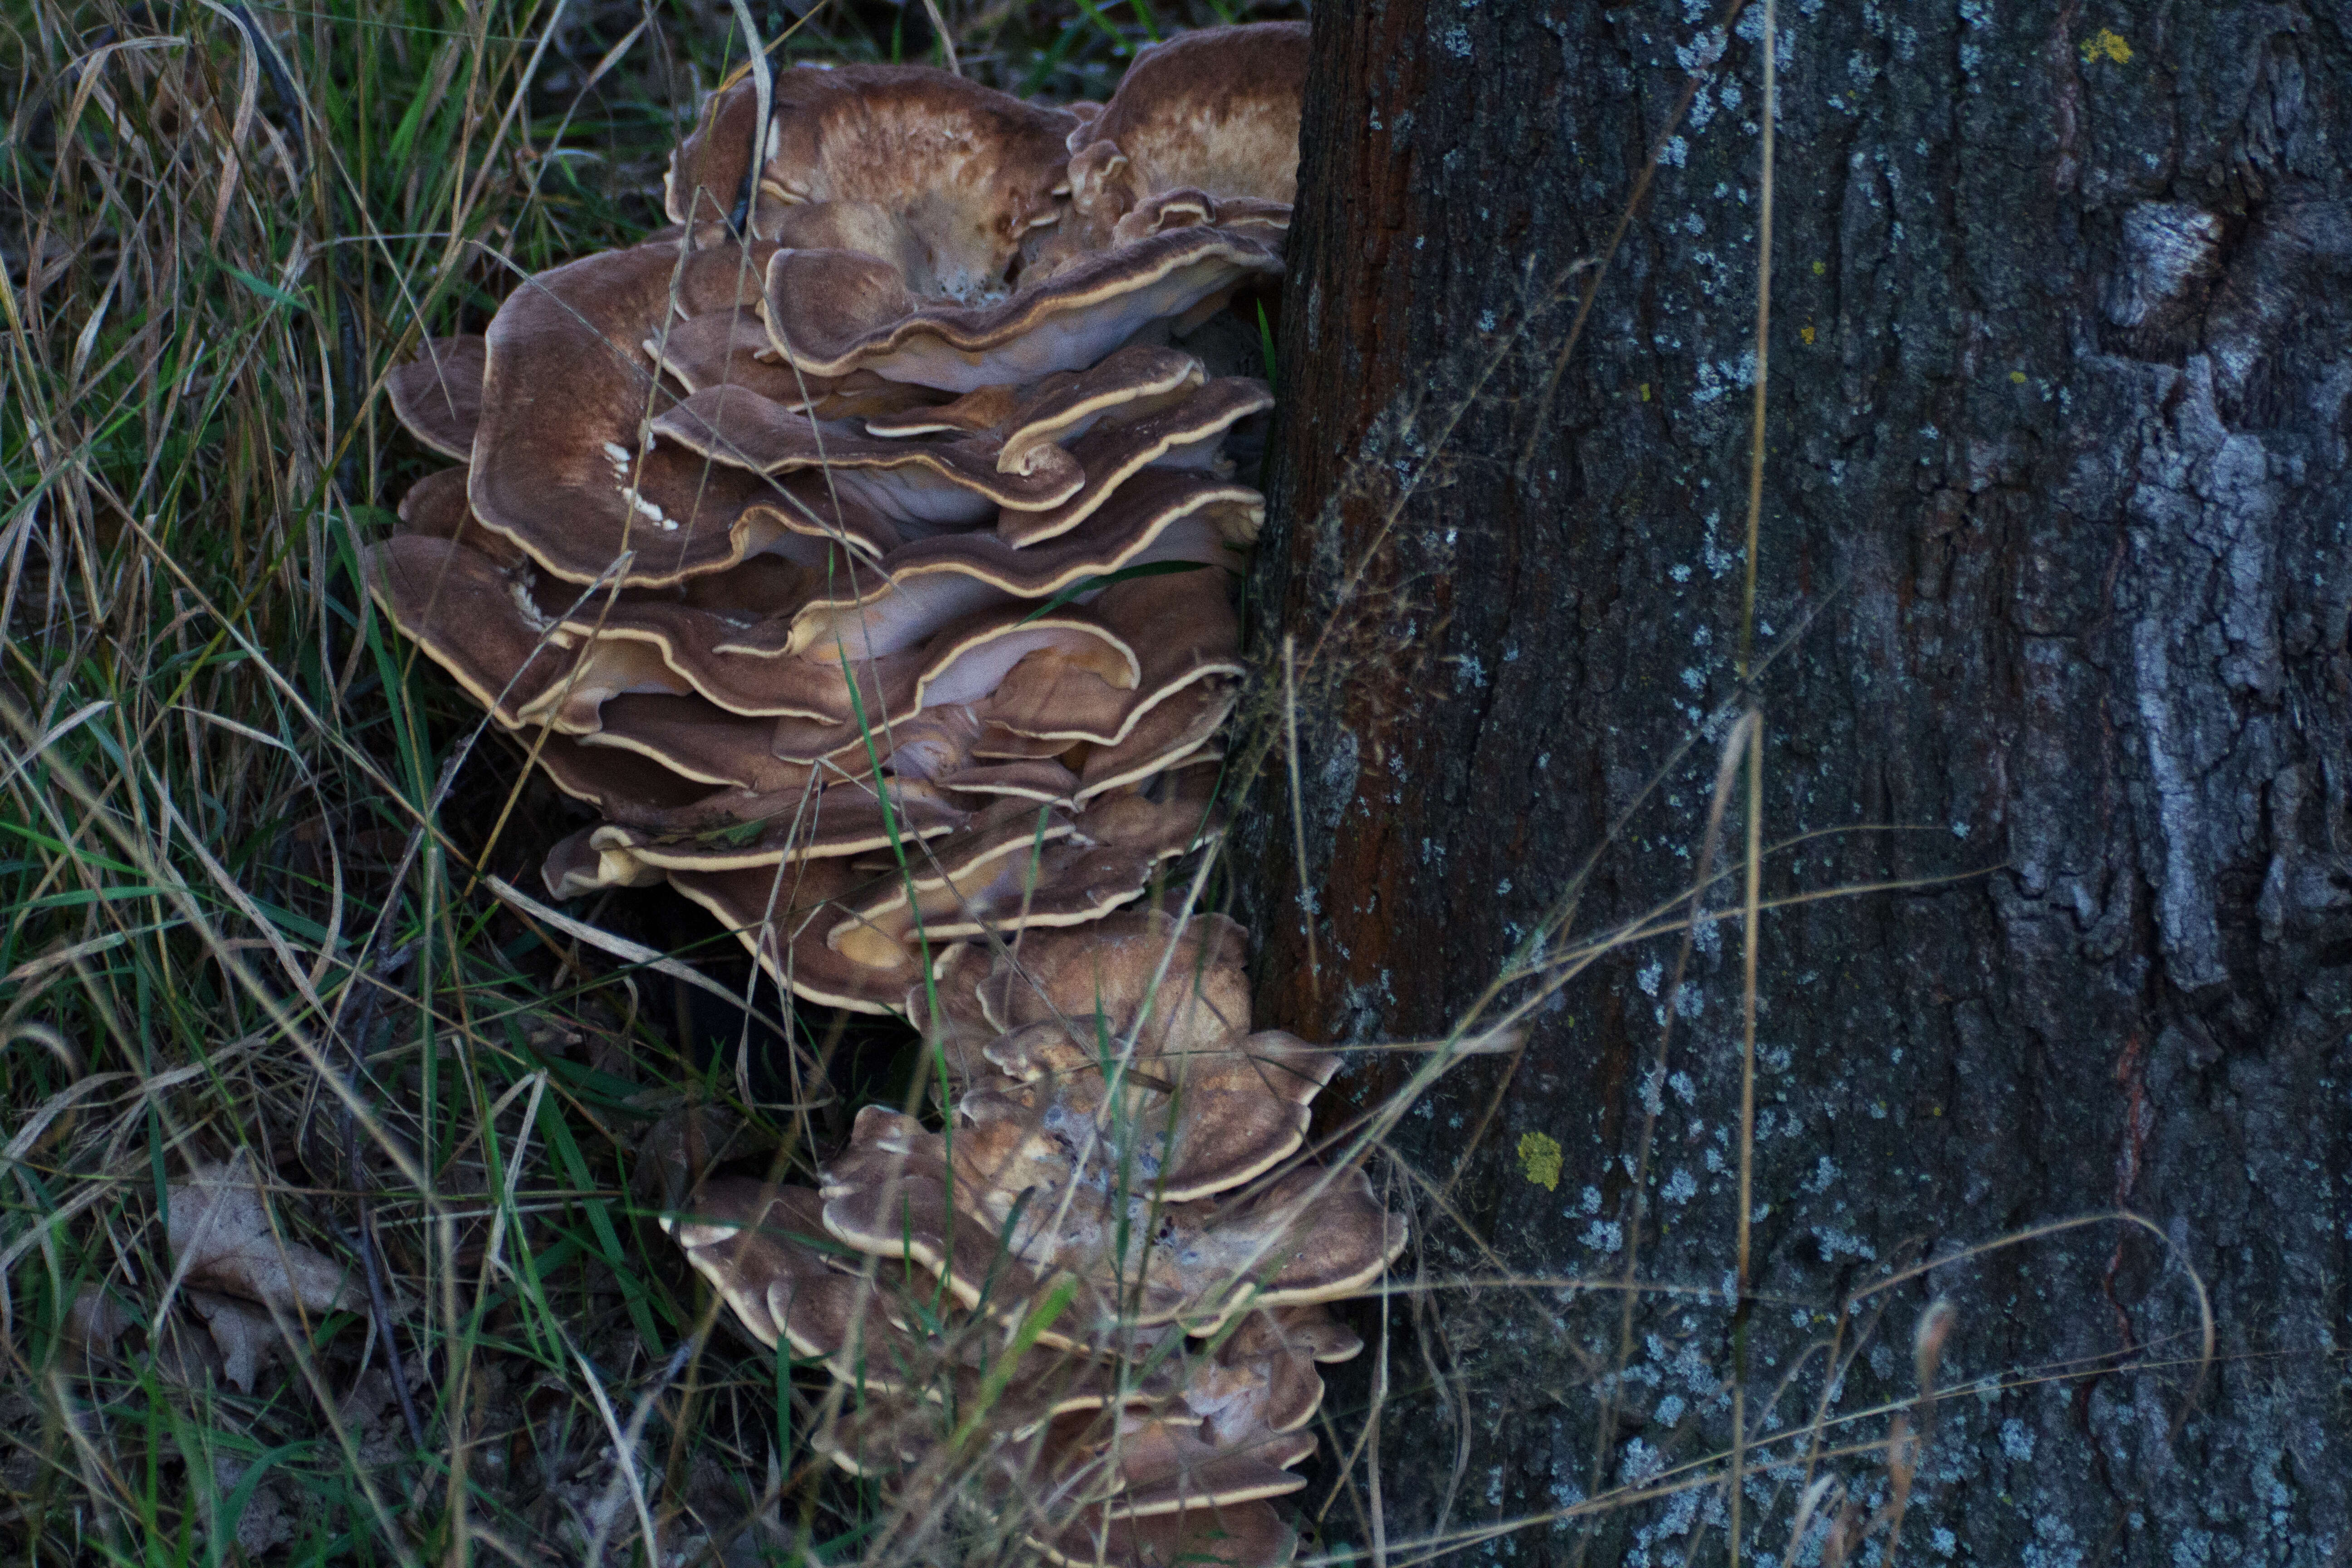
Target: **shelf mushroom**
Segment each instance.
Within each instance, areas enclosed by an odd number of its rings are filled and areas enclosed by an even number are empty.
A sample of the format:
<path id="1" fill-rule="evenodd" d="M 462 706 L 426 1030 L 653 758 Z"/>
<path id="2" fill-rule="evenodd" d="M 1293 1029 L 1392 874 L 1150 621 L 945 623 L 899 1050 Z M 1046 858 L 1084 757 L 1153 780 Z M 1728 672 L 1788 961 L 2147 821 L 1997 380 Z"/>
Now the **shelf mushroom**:
<path id="1" fill-rule="evenodd" d="M 456 463 L 416 482 L 364 572 L 383 612 L 595 820 L 554 845 L 542 875 L 559 899 L 663 881 L 725 922 L 776 980 L 803 1000 L 915 1022 L 948 1068 L 943 1126 L 868 1107 L 814 1190 L 714 1179 L 669 1228 L 751 1337 L 824 1363 L 845 1389 L 845 1412 L 818 1440 L 844 1466 L 886 1475 L 952 1461 L 1034 1550 L 1055 1563 L 1276 1564 L 1296 1542 L 1269 1500 L 1297 1488 L 1326 1363 L 1360 1348 L 1322 1305 L 1365 1289 L 1406 1239 L 1360 1169 L 1320 1165 L 1304 1149 L 1309 1107 L 1337 1058 L 1249 1021 L 1239 927 L 1166 912 L 1175 864 L 1217 843 L 1223 733 L 1244 678 L 1233 580 L 1265 517 L 1246 461 L 1273 397 L 1230 300 L 1278 279 L 1296 184 L 1305 26 L 1213 28 L 1144 50 L 1107 105 L 1034 105 L 928 67 L 780 68 L 766 100 L 748 82 L 718 93 L 670 163 L 664 234 L 526 279 L 478 334 L 430 340 L 387 378 L 393 408 L 424 449 Z M 1012 1363 L 1007 1327 L 1035 1329 Z"/>
<path id="2" fill-rule="evenodd" d="M 1360 1172 L 1331 1173 L 1299 1156 L 1307 1107 L 1336 1059 L 1285 1035 L 1250 1030 L 1240 928 L 1218 916 L 1180 922 L 1157 911 L 1113 917 L 1081 931 L 1027 931 L 1004 950 L 958 949 L 923 987 L 935 999 L 933 1037 L 954 1062 L 958 1092 L 945 1132 L 870 1106 L 818 1191 L 718 1176 L 665 1225 L 754 1339 L 822 1362 L 842 1384 L 841 1412 L 815 1440 L 841 1467 L 866 1476 L 950 1472 L 1055 1563 L 1277 1564 L 1296 1542 L 1268 1501 L 1306 1484 L 1296 1468 L 1318 1446 L 1307 1428 L 1323 1397 L 1320 1364 L 1351 1358 L 1362 1343 L 1319 1304 L 1359 1289 L 1402 1249 L 1402 1225 L 1373 1201 Z"/>

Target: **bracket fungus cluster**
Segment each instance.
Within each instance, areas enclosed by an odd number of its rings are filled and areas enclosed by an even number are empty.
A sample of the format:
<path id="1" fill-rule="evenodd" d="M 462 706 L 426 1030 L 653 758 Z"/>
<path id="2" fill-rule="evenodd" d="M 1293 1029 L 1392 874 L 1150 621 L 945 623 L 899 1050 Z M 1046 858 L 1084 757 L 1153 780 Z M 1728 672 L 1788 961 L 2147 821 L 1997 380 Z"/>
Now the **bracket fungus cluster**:
<path id="1" fill-rule="evenodd" d="M 942 1129 L 870 1105 L 814 1190 L 728 1177 L 708 1182 L 670 1232 L 754 1337 L 822 1362 L 844 1385 L 843 1410 L 817 1441 L 845 1468 L 939 1484 L 947 1468 L 1055 1563 L 1259 1564 L 1287 1561 L 1294 1537 L 1268 1500 L 1298 1489 L 1324 1386 L 1317 1365 L 1354 1356 L 1361 1343 L 1323 1305 L 1365 1289 L 1402 1249 L 1405 1232 L 1356 1167 L 1328 1168 L 1301 1154 L 1310 1104 L 1337 1058 L 1283 1032 L 1250 1030 L 1242 930 L 1223 917 L 1124 911 L 1080 931 L 1029 931 L 1016 946 L 957 945 L 944 963 L 924 1019 L 952 1087 L 953 1110 Z"/>
<path id="2" fill-rule="evenodd" d="M 1306 27 L 1272 23 L 1198 32 L 1142 52 L 1108 104 L 1035 105 L 919 66 L 793 67 L 719 92 L 670 163 L 667 231 L 524 280 L 478 337 L 434 339 L 390 381 L 394 411 L 421 442 L 458 464 L 416 483 L 367 573 L 383 611 L 598 819 L 551 850 L 543 875 L 557 897 L 664 880 L 724 921 L 783 986 L 818 1004 L 909 1016 L 938 1047 L 950 1087 L 944 1127 L 868 1108 L 815 1192 L 716 1179 L 673 1233 L 755 1337 L 824 1362 L 855 1394 L 820 1441 L 844 1467 L 914 1479 L 952 1452 L 1046 1556 L 1082 1563 L 1279 1562 L 1291 1536 L 1265 1500 L 1297 1487 L 1323 1363 L 1359 1348 L 1319 1304 L 1364 1289 L 1404 1244 L 1360 1169 L 1326 1169 L 1301 1155 L 1308 1109 L 1334 1058 L 1285 1034 L 1250 1031 L 1238 927 L 1142 902 L 1175 861 L 1213 843 L 1222 734 L 1243 677 L 1233 577 L 1264 516 L 1246 466 L 1267 409 L 1258 326 L 1227 307 L 1278 278 L 1296 183 Z"/>

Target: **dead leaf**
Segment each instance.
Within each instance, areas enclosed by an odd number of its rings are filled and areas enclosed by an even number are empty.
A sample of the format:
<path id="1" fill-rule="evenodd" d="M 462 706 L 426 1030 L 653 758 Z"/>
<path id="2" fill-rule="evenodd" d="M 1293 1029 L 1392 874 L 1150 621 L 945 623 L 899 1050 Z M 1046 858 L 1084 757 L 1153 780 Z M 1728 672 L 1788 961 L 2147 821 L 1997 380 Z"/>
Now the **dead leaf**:
<path id="1" fill-rule="evenodd" d="M 180 1310 L 170 1313 L 158 1326 L 152 1343 L 152 1363 L 159 1376 L 173 1385 L 195 1392 L 223 1381 L 225 1361 L 219 1347 L 207 1332 L 198 1331 L 183 1299 Z"/>
<path id="2" fill-rule="evenodd" d="M 255 1482 L 235 1523 L 234 1539 L 247 1559 L 258 1559 L 266 1552 L 293 1539 L 298 1521 L 276 1476 L 267 1476 Z M 224 1506 L 250 1471 L 249 1465 L 226 1455 L 213 1458 L 215 1497 Z"/>
<path id="3" fill-rule="evenodd" d="M 318 1313 L 339 1309 L 362 1310 L 363 1297 L 347 1278 L 347 1269 L 314 1249 L 273 1232 L 247 1154 L 242 1150 L 229 1161 L 193 1166 L 187 1181 L 169 1188 L 168 1241 L 185 1285 L 276 1307 L 282 1310 Z"/>
<path id="4" fill-rule="evenodd" d="M 236 1299 L 207 1290 L 191 1289 L 184 1297 L 192 1310 L 203 1322 L 223 1358 L 222 1378 L 246 1394 L 253 1391 L 259 1368 L 272 1358 L 281 1338 L 268 1310 Z"/>
<path id="5" fill-rule="evenodd" d="M 110 1293 L 98 1285 L 85 1285 L 79 1289 L 61 1326 L 64 1339 L 71 1345 L 86 1352 L 104 1353 L 111 1349 L 114 1341 L 138 1321 Z"/>

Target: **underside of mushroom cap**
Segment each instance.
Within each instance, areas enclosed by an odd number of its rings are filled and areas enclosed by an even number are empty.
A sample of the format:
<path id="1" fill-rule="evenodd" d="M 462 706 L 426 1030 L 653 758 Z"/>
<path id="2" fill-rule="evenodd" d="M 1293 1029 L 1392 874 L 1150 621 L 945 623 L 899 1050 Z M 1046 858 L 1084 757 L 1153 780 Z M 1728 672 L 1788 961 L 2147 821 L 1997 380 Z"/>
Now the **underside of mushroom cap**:
<path id="1" fill-rule="evenodd" d="M 595 830 L 598 847 L 627 850 L 650 864 L 679 870 L 735 870 L 845 858 L 907 847 L 964 828 L 971 815 L 920 781 L 885 780 L 880 793 L 870 780 L 836 781 L 821 791 L 789 790 L 771 795 L 740 794 L 731 803 L 718 795 L 707 796 L 672 817 L 708 811 L 709 825 L 689 834 L 610 823 Z"/>
<path id="2" fill-rule="evenodd" d="M 897 592 L 910 579 L 934 575 L 961 576 L 1013 596 L 1040 600 L 1125 570 L 1175 561 L 1233 568 L 1240 552 L 1255 541 L 1264 515 L 1264 498 L 1248 487 L 1172 469 L 1147 469 L 1124 485 L 1113 500 L 1066 533 L 1036 545 L 1015 547 L 992 532 L 944 534 L 908 544 L 877 563 Z M 827 608 L 814 604 L 806 616 L 834 617 L 839 609 L 866 610 L 882 596 L 878 594 L 859 604 Z M 953 615 L 980 607 L 959 598 Z"/>
<path id="3" fill-rule="evenodd" d="M 593 843 L 593 829 L 581 829 L 558 841 L 542 858 L 541 879 L 551 896 L 561 901 L 613 887 L 639 887 L 659 884 L 666 875 L 658 868 L 646 866 L 624 851 L 600 851 Z"/>
<path id="4" fill-rule="evenodd" d="M 1291 1432 L 1306 1426 L 1319 1406 L 1325 1391 L 1318 1363 L 1348 1360 L 1361 1351 L 1362 1340 L 1333 1319 L 1322 1305 L 1311 1305 L 1249 1311 L 1226 1326 L 1212 1354 L 1190 1358 L 1184 1366 L 1184 1405 L 1202 1418 L 1204 1433 L 1214 1438 L 1244 1442 L 1253 1432 Z"/>

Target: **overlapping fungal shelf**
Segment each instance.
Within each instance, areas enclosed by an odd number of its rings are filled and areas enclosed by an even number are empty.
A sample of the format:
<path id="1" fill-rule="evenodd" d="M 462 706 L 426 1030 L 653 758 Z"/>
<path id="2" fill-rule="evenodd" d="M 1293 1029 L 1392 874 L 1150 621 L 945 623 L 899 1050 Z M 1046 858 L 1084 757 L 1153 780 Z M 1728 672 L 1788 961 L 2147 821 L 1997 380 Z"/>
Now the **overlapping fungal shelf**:
<path id="1" fill-rule="evenodd" d="M 1334 1061 L 1288 1035 L 1251 1030 L 1240 929 L 1213 915 L 1180 921 L 1142 900 L 1172 863 L 1213 845 L 1222 734 L 1242 677 L 1234 578 L 1264 514 L 1231 452 L 1271 405 L 1256 334 L 1227 305 L 1277 277 L 1294 190 L 1305 26 L 1280 23 L 1199 32 L 1142 53 L 1108 105 L 1032 105 L 924 67 L 786 68 L 722 92 L 672 161 L 667 232 L 527 279 L 478 337 L 435 340 L 392 380 L 394 408 L 418 439 L 458 463 L 417 483 L 368 566 L 377 602 L 600 820 L 553 849 L 543 874 L 557 897 L 664 879 L 726 921 L 782 984 L 812 1002 L 909 1017 L 939 1047 L 950 1106 L 944 1128 L 869 1107 L 814 1191 L 714 1180 L 672 1233 L 754 1337 L 821 1360 L 854 1388 L 819 1445 L 861 1474 L 924 1473 L 953 1451 L 992 1508 L 1055 1562 L 1275 1563 L 1293 1543 L 1268 1499 L 1297 1489 L 1326 1363 L 1359 1348 L 1320 1304 L 1364 1289 L 1404 1245 L 1360 1170 L 1327 1170 L 1301 1154 L 1309 1105 Z"/>

